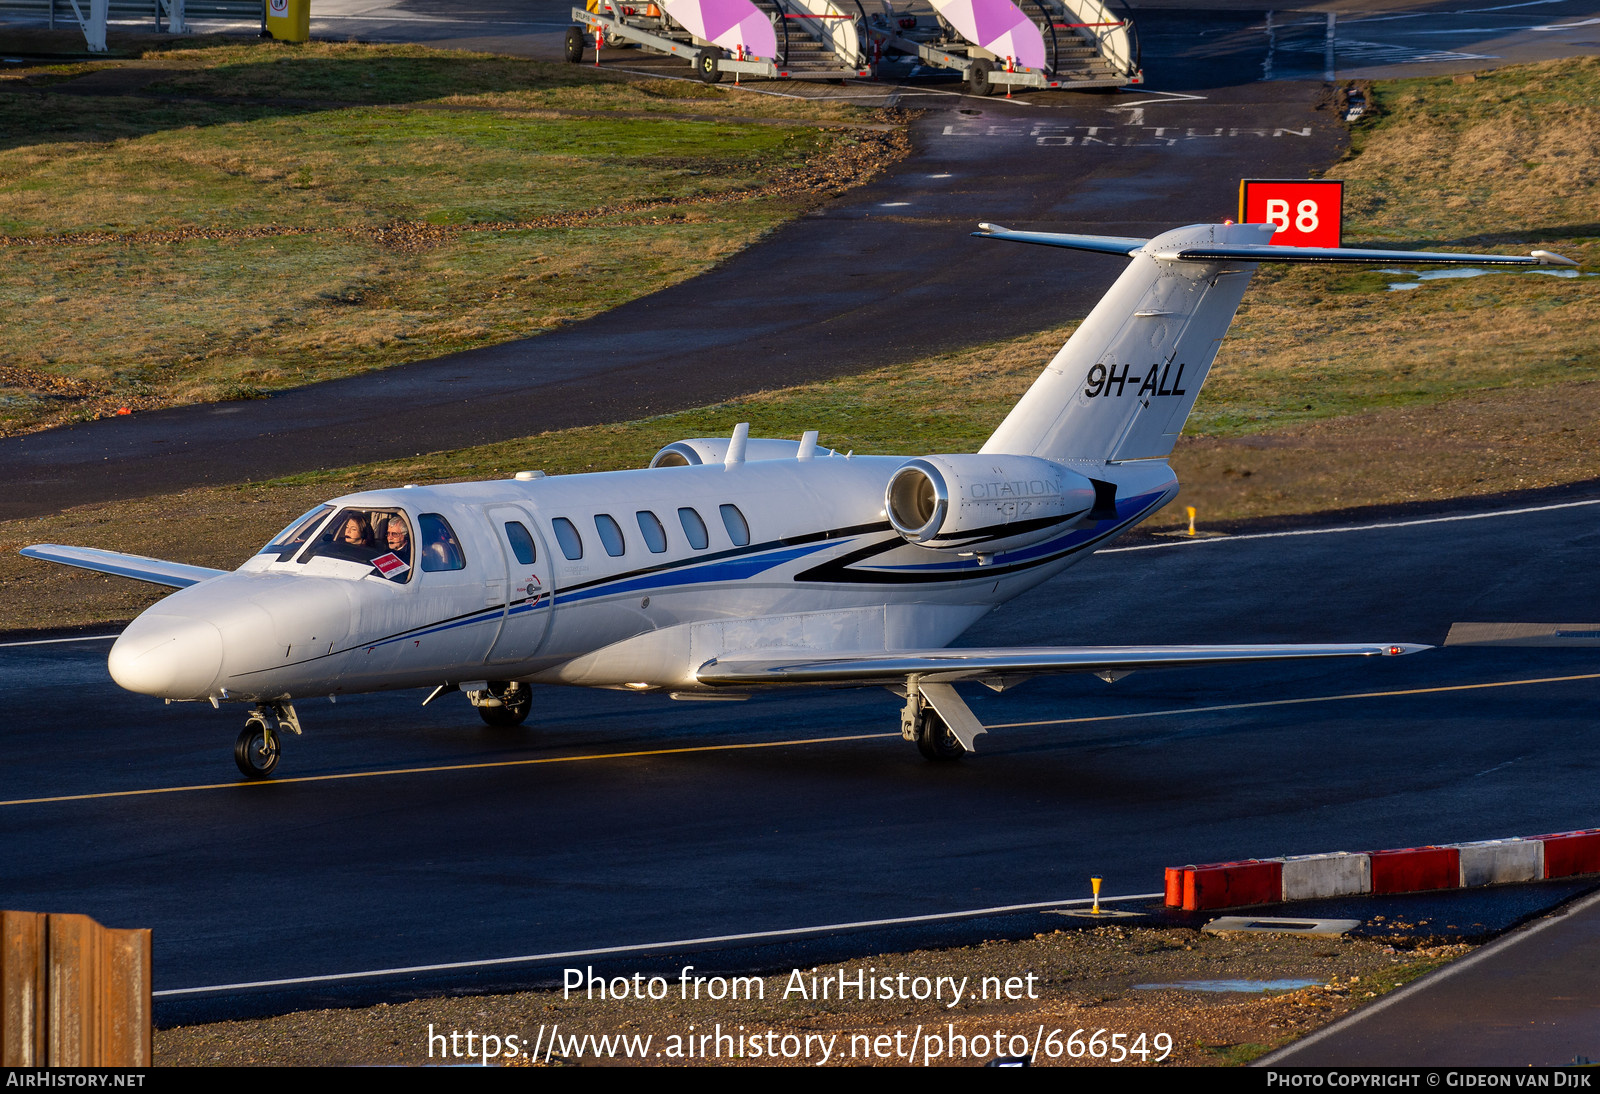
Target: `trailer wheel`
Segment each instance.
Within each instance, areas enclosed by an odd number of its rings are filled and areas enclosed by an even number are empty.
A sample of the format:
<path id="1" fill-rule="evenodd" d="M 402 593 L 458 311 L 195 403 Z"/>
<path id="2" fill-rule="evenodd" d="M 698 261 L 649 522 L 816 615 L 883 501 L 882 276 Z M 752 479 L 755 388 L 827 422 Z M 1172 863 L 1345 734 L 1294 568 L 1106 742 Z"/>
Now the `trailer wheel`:
<path id="1" fill-rule="evenodd" d="M 567 29 L 564 43 L 566 60 L 571 63 L 578 63 L 582 61 L 587 46 L 587 37 L 582 29 L 576 26 L 572 26 Z"/>
<path id="2" fill-rule="evenodd" d="M 721 80 L 723 73 L 719 66 L 720 51 L 709 49 L 701 52 L 695 62 L 695 69 L 700 79 L 709 84 L 714 84 Z"/>
<path id="3" fill-rule="evenodd" d="M 988 96 L 993 92 L 994 86 L 989 77 L 994 65 L 986 59 L 978 58 L 973 60 L 967 72 L 967 81 L 970 94 L 978 96 Z"/>

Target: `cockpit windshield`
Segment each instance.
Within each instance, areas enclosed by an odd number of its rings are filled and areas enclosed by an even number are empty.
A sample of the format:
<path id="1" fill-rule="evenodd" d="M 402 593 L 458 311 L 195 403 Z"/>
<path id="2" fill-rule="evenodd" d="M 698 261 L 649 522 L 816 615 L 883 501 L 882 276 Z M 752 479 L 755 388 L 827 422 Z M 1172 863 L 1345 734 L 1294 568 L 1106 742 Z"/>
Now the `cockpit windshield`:
<path id="1" fill-rule="evenodd" d="M 292 522 L 259 551 L 258 554 L 277 553 L 279 562 L 286 561 L 301 547 L 306 543 L 327 514 L 335 508 L 330 504 L 323 504 L 314 508 Z"/>
<path id="2" fill-rule="evenodd" d="M 377 574 L 397 583 L 408 582 L 412 567 L 412 535 L 405 513 L 397 510 L 354 508 L 341 509 L 298 557 L 297 562 L 303 564 L 318 556 L 369 565 Z"/>

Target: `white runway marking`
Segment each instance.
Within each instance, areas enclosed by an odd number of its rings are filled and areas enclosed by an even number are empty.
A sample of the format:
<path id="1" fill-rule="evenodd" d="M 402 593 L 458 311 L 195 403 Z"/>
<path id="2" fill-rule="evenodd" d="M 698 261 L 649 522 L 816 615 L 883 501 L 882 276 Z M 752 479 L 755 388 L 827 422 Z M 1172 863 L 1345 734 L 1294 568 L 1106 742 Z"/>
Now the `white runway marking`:
<path id="1" fill-rule="evenodd" d="M 1228 543 L 1260 539 L 1358 532 L 1497 518 L 1589 506 L 1600 505 L 1600 499 L 1579 501 L 1488 512 L 1337 527 L 1304 529 L 1276 532 L 1227 535 L 1193 539 L 1177 538 L 1157 543 L 1105 549 L 1094 553 L 1113 553 L 1205 544 Z"/>
<path id="2" fill-rule="evenodd" d="M 991 907 L 961 911 L 695 938 L 670 941 L 547 953 L 356 972 L 154 991 L 153 997 L 173 997 L 225 991 L 324 983 L 391 976 L 519 964 L 654 951 L 674 952 L 690 947 L 719 943 L 775 940 L 813 934 L 961 919 L 1092 904 L 1092 897 Z M 1149 900 L 1164 897 L 1162 892 L 1099 898 L 1101 904 Z"/>
<path id="3" fill-rule="evenodd" d="M 86 636 L 41 640 L 16 641 L 0 643 L 0 648 L 31 646 L 46 644 L 76 643 L 109 640 L 117 639 L 118 634 L 101 635 Z"/>

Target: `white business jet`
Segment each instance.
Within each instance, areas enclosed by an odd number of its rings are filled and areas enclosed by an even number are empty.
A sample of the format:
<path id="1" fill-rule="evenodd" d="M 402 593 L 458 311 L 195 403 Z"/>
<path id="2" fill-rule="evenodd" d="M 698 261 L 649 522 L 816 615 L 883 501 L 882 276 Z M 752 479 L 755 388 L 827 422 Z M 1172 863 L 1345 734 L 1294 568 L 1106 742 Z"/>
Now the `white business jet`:
<path id="1" fill-rule="evenodd" d="M 1427 648 L 1405 643 L 945 649 L 992 608 L 1035 587 L 1145 519 L 1175 496 L 1179 486 L 1167 462 L 1257 263 L 1265 261 L 1539 265 L 1573 263 L 1544 251 L 1521 257 L 1270 246 L 1271 224 L 1181 227 L 1152 240 L 1012 231 L 981 224 L 981 237 L 1128 256 L 1129 266 L 978 453 L 895 457 L 842 454 L 818 446 L 814 430 L 797 441 L 732 436 L 675 441 L 659 451 L 646 469 L 552 477 L 527 471 L 505 480 L 369 491 L 337 498 L 302 515 L 233 573 L 87 548 L 31 545 L 24 555 L 179 588 L 128 625 L 109 653 L 109 673 L 125 689 L 167 699 L 252 704 L 234 753 L 244 775 L 264 778 L 277 766 L 283 732 L 301 732 L 293 699 L 417 687 L 464 691 L 489 725 L 514 726 L 528 715 L 535 683 L 666 692 L 674 698 L 743 698 L 756 688 L 802 685 L 885 686 L 902 699 L 901 733 L 932 760 L 973 752 L 982 727 L 952 685 L 975 681 L 999 690 L 1035 675 L 1092 672 L 1110 680 L 1134 670 L 1238 662 L 1391 656 Z"/>

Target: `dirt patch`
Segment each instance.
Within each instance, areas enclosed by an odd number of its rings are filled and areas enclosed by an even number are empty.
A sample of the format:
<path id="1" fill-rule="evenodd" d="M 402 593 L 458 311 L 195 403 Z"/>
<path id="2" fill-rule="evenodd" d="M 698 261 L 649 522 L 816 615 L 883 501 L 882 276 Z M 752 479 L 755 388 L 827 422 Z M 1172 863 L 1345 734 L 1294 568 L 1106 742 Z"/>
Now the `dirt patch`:
<path id="1" fill-rule="evenodd" d="M 1472 948 L 1410 939 L 1375 940 L 1105 927 L 1047 933 L 1026 941 L 878 956 L 744 982 L 749 999 L 696 1001 L 677 975 L 660 981 L 661 1001 L 564 999 L 561 991 L 425 1000 L 360 1009 L 303 1012 L 254 1022 L 232 1022 L 161 1030 L 155 1036 L 156 1063 L 160 1066 L 382 1064 L 464 1063 L 467 1031 L 498 1039 L 498 1064 L 548 1064 L 819 1065 L 831 1045 L 827 1063 L 861 1065 L 972 1065 L 1040 1046 L 1040 1065 L 1109 1065 L 1122 1047 L 1125 1065 L 1210 1066 L 1241 1063 L 1325 1024 Z M 1215 981 L 1314 982 L 1306 988 L 1260 992 L 1139 987 Z M 584 1037 L 631 1038 L 606 1054 Z M 881 998 L 858 999 L 857 976 Z M 900 997 L 938 990 L 944 996 L 920 1002 Z M 630 976 L 631 969 L 596 968 L 600 976 Z"/>

